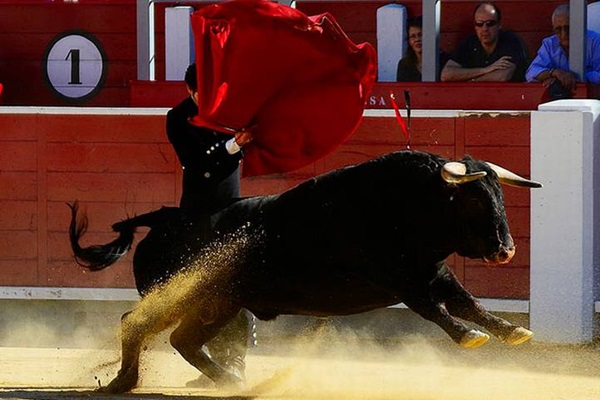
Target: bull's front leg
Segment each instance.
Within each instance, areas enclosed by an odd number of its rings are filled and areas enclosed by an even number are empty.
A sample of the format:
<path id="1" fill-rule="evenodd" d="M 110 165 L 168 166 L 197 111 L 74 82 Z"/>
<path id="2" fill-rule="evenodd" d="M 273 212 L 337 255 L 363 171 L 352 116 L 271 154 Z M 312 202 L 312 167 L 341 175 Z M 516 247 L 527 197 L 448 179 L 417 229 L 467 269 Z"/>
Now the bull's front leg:
<path id="1" fill-rule="evenodd" d="M 523 343 L 528 340 L 533 336 L 533 332 L 523 327 L 515 325 L 499 317 L 493 315 L 486 310 L 481 305 L 462 285 L 450 269 L 445 264 L 440 269 L 438 275 L 431 284 L 432 296 L 438 301 L 445 304 L 446 308 L 451 315 L 473 322 L 485 328 L 502 341 L 512 345 L 517 345 Z"/>
<path id="2" fill-rule="evenodd" d="M 411 296 L 403 301 L 410 309 L 416 312 L 424 318 L 433 322 L 439 326 L 457 343 L 463 347 L 468 348 L 474 348 L 479 347 L 484 344 L 489 340 L 489 335 L 478 330 L 467 327 L 466 325 L 454 318 L 450 314 L 443 305 L 432 300 L 429 296 L 426 290 L 418 296 Z"/>

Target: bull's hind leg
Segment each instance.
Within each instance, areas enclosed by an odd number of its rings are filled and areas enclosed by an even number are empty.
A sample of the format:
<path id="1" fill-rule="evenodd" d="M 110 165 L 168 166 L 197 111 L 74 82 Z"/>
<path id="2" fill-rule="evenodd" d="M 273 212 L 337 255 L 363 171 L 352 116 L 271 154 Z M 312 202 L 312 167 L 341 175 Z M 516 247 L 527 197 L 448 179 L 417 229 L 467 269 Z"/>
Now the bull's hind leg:
<path id="1" fill-rule="evenodd" d="M 133 310 L 124 314 L 121 320 L 121 330 L 122 356 L 121 367 L 116 377 L 105 387 L 100 387 L 97 391 L 109 393 L 122 393 L 130 391 L 137 386 L 139 375 L 139 360 L 142 347 L 146 341 L 171 325 L 176 321 L 156 313 L 148 312 L 148 308 L 142 303 Z"/>
<path id="2" fill-rule="evenodd" d="M 191 310 L 183 317 L 180 324 L 171 334 L 170 341 L 173 347 L 192 365 L 205 375 L 215 382 L 218 388 L 241 388 L 243 385 L 243 379 L 215 362 L 206 354 L 202 348 L 203 345 L 215 337 L 221 330 L 226 325 L 239 313 L 240 307 L 230 306 L 228 307 L 219 307 L 217 315 L 209 323 L 205 322 L 206 318 L 201 311 Z"/>
<path id="3" fill-rule="evenodd" d="M 479 302 L 465 289 L 448 267 L 444 266 L 446 269 L 441 269 L 438 275 L 431 285 L 433 297 L 444 303 L 448 312 L 452 315 L 477 324 L 485 328 L 502 341 L 512 345 L 518 345 L 530 339 L 534 334 L 527 329 L 513 324 L 499 317 L 493 315 L 483 308 Z"/>

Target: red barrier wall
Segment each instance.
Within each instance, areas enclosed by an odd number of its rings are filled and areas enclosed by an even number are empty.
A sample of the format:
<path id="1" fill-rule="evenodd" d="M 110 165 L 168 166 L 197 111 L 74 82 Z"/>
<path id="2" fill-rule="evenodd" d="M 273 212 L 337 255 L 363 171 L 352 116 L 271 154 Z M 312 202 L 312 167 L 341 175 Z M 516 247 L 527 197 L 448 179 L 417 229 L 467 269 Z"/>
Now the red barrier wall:
<path id="1" fill-rule="evenodd" d="M 130 109 L 117 110 L 89 109 L 85 111 L 70 109 L 53 109 L 38 112 L 27 109 L 24 113 L 10 112 L 0 114 L 2 156 L 0 160 L 0 286 L 97 287 L 132 287 L 131 254 L 122 262 L 104 271 L 89 273 L 75 264 L 69 248 L 67 230 L 70 217 L 66 202 L 79 201 L 90 217 L 89 233 L 82 242 L 86 245 L 112 240 L 111 224 L 129 215 L 176 203 L 180 193 L 180 167 L 164 133 L 164 109 L 158 112 Z M 496 163 L 529 177 L 529 113 L 500 114 L 443 112 L 427 116 L 416 112 L 412 122 L 412 148 L 437 153 L 456 160 L 467 153 Z M 508 216 L 518 248 L 516 257 L 509 266 L 487 267 L 480 261 L 453 257 L 450 261 L 459 277 L 475 295 L 482 297 L 527 299 L 529 294 L 529 191 L 505 188 Z M 405 148 L 405 139 L 390 112 L 383 116 L 367 116 L 354 136 L 327 158 L 293 173 L 242 180 L 243 195 L 275 193 L 282 191 L 310 177 L 341 166 L 363 161 L 384 153 Z"/>
<path id="2" fill-rule="evenodd" d="M 404 90 L 410 91 L 412 109 L 435 110 L 536 110 L 539 104 L 549 101 L 547 90 L 541 84 L 484 82 L 478 83 L 466 82 L 447 82 L 425 83 L 406 82 L 408 83 L 379 83 L 375 84 L 366 102 L 366 109 L 391 109 L 390 93 L 394 93 L 398 101 L 400 107 L 404 107 Z M 167 81 L 131 81 L 130 86 L 130 107 L 171 107 L 181 101 L 186 94 L 184 83 L 180 82 Z M 578 99 L 600 98 L 600 85 L 583 84 L 579 83 L 572 97 Z"/>

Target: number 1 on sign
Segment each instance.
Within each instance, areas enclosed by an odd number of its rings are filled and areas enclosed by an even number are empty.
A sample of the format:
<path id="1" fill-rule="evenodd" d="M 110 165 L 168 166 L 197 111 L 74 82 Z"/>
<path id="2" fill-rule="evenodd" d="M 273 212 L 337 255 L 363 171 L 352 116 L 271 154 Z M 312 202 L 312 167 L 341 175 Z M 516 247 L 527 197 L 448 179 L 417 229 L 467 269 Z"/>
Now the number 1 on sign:
<path id="1" fill-rule="evenodd" d="M 69 83 L 71 85 L 81 85 L 82 83 L 80 79 L 80 49 L 71 49 L 67 55 L 66 60 L 71 60 L 71 79 Z"/>

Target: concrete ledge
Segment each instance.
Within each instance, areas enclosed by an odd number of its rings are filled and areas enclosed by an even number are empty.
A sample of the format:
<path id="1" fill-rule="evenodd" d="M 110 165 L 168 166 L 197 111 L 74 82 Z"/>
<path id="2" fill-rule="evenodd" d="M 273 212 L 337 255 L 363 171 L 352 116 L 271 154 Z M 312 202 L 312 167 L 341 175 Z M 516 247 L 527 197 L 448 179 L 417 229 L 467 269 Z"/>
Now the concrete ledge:
<path id="1" fill-rule="evenodd" d="M 67 300 L 90 301 L 135 301 L 139 300 L 139 296 L 136 290 L 131 288 L 70 288 L 48 287 L 6 287 L 0 287 L 0 300 Z M 529 301 L 524 300 L 483 298 L 480 301 L 483 306 L 490 311 L 498 312 L 519 313 L 529 313 Z M 407 308 L 403 303 L 391 307 L 394 308 Z M 596 312 L 600 312 L 600 302 L 596 302 Z"/>
<path id="2" fill-rule="evenodd" d="M 0 300 L 67 300 L 90 301 L 135 301 L 139 300 L 139 296 L 136 290 L 127 288 L 123 289 L 119 288 L 69 288 L 47 287 L 0 287 Z"/>
<path id="3" fill-rule="evenodd" d="M 135 289 L 123 288 L 68 288 L 46 287 L 0 287 L 0 300 L 66 300 L 89 301 L 135 301 L 139 300 L 139 295 Z M 481 298 L 479 300 L 487 310 L 495 312 L 520 313 L 529 313 L 529 300 Z M 600 301 L 595 301 L 595 312 L 600 314 Z M 390 307 L 395 308 L 406 309 L 408 308 L 402 303 Z"/>
<path id="4" fill-rule="evenodd" d="M 104 107 L 54 107 L 24 106 L 0 106 L 0 114 L 36 114 L 59 115 L 156 115 L 158 116 L 165 115 L 170 108 L 136 108 L 116 107 L 112 108 Z"/>

